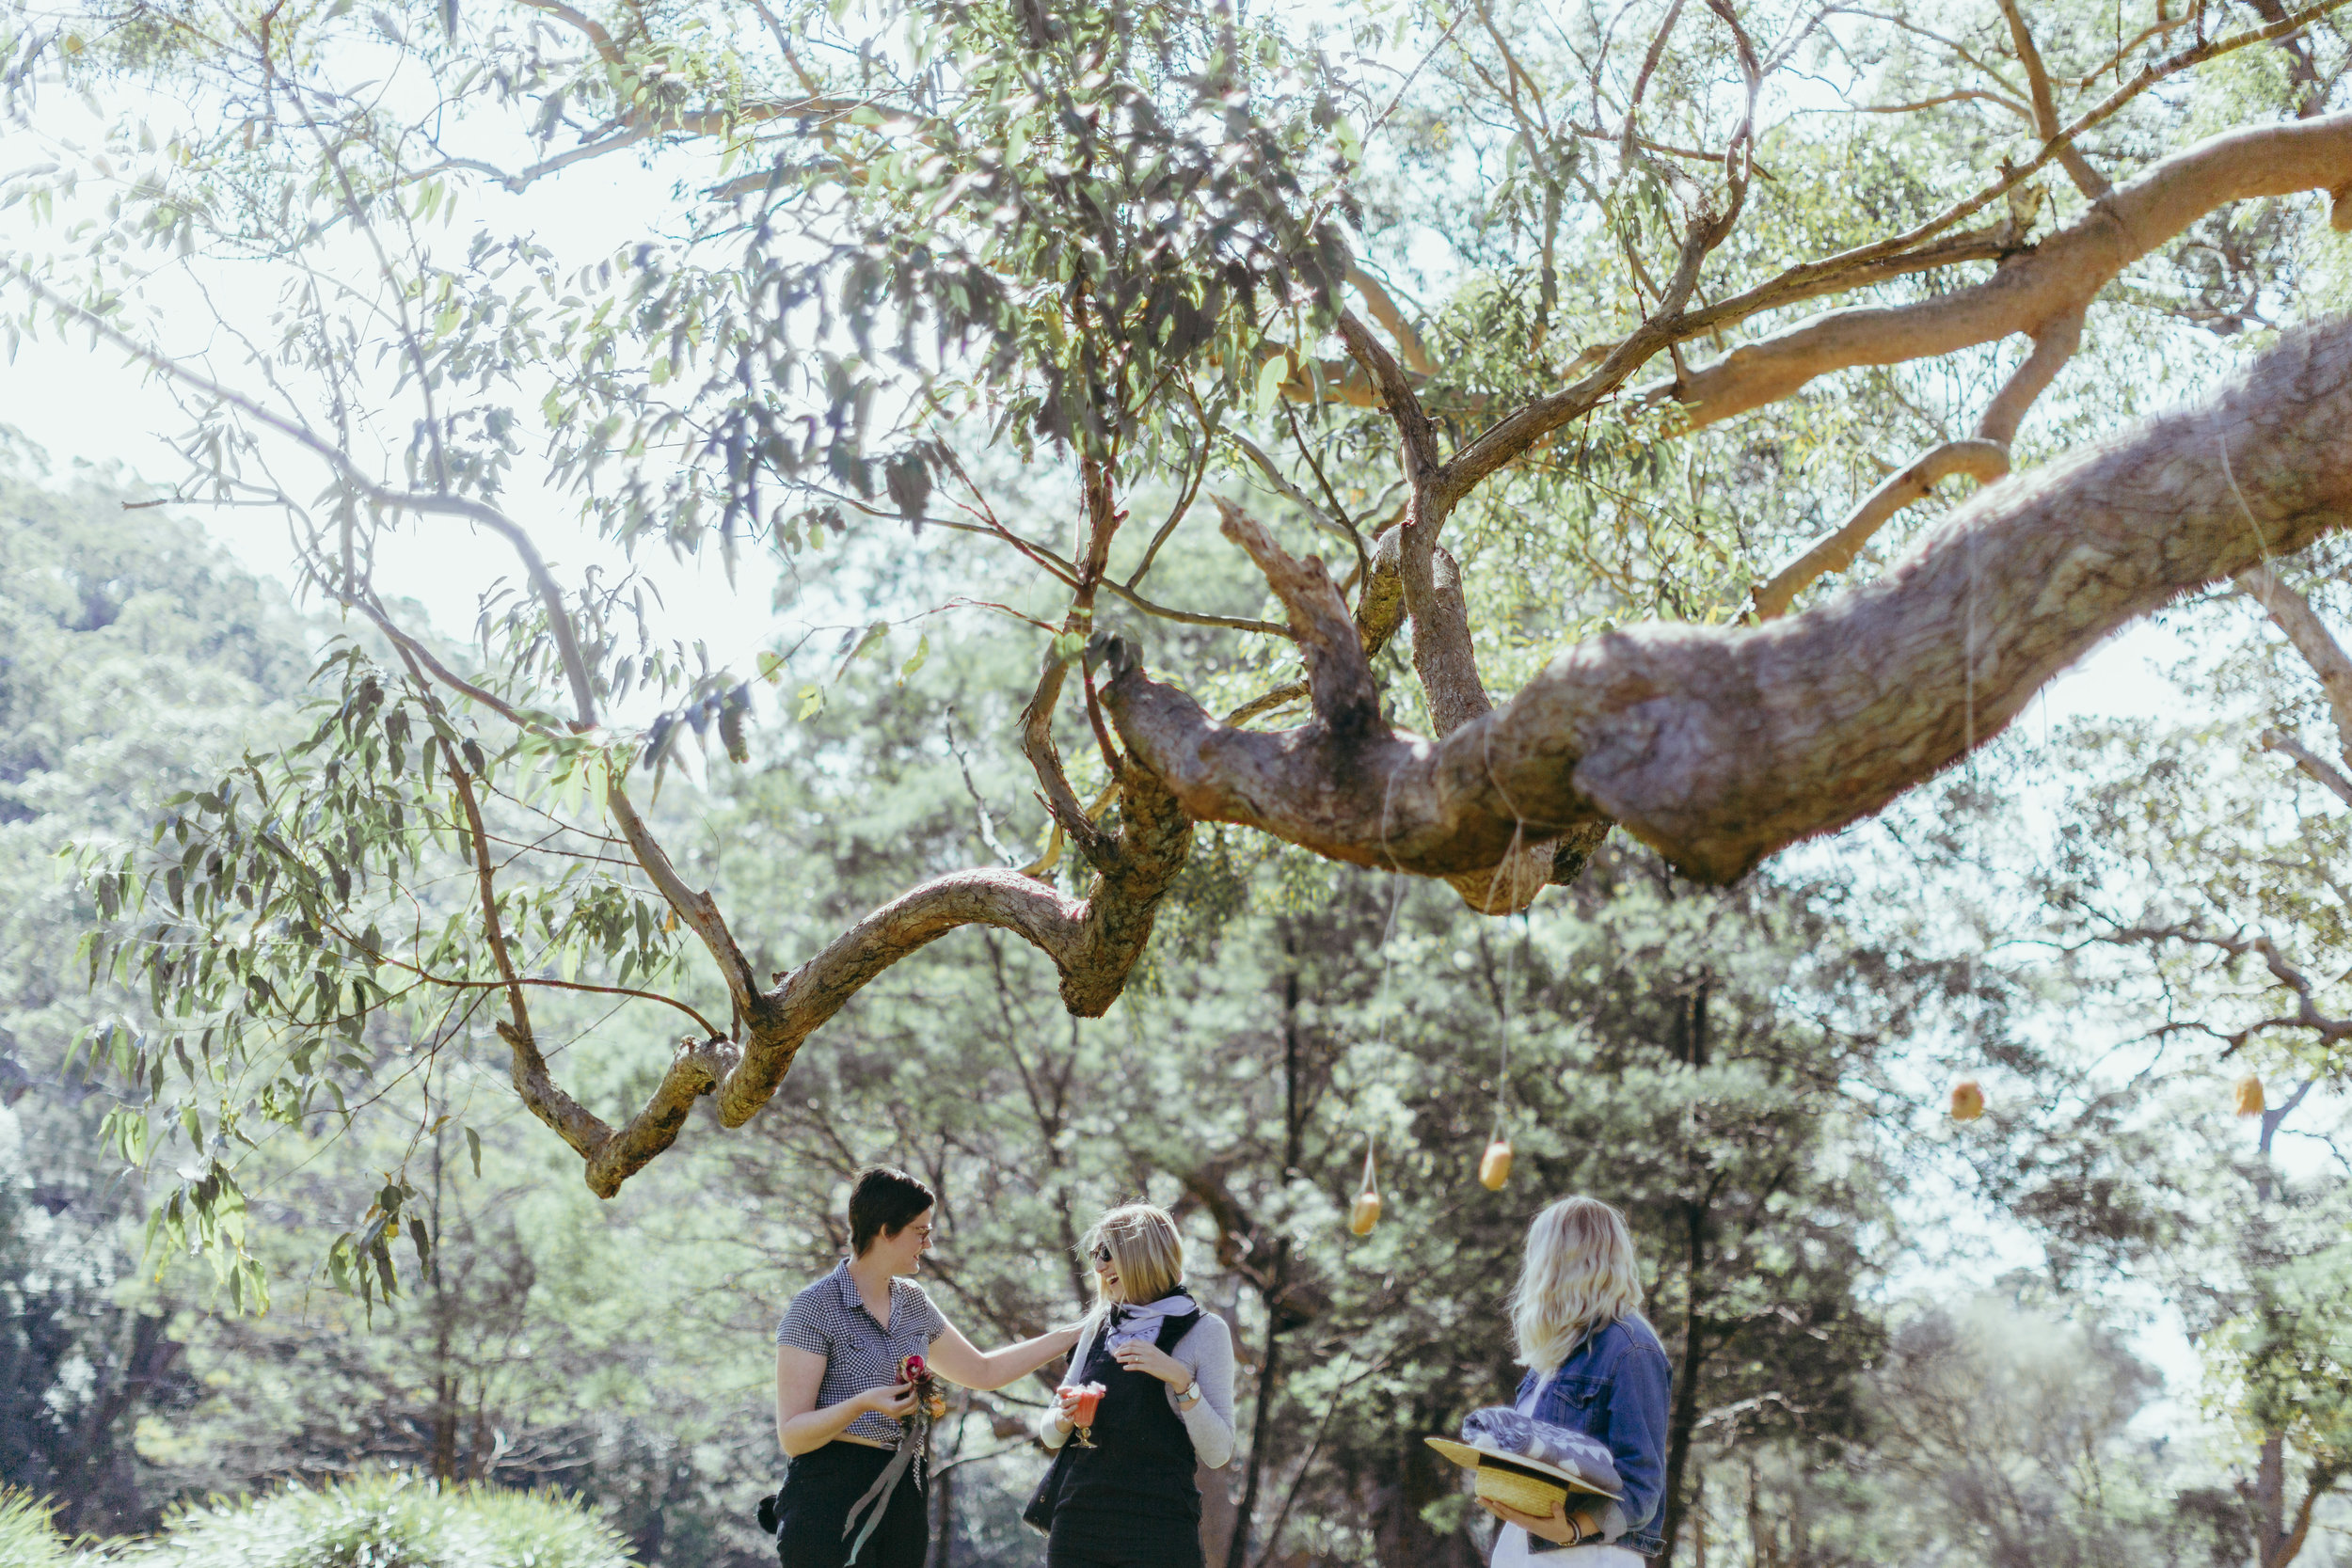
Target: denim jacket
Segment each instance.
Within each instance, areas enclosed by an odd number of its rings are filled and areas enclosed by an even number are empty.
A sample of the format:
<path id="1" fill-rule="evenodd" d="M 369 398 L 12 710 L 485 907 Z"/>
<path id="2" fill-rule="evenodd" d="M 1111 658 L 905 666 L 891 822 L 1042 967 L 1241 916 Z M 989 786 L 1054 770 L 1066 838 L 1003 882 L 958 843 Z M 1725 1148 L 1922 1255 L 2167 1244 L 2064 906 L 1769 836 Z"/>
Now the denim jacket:
<path id="1" fill-rule="evenodd" d="M 1648 1557 L 1660 1553 L 1671 1370 L 1665 1352 L 1647 1323 L 1636 1315 L 1610 1324 L 1584 1339 L 1549 1379 L 1542 1381 L 1532 1417 L 1587 1434 L 1609 1445 L 1622 1487 L 1623 1500 L 1604 1511 L 1602 1534 L 1613 1544 Z M 1519 1386 L 1515 1402 L 1522 1410 L 1540 1382 L 1531 1370 Z M 1537 1539 L 1530 1541 L 1531 1553 L 1558 1549 L 1554 1544 Z"/>

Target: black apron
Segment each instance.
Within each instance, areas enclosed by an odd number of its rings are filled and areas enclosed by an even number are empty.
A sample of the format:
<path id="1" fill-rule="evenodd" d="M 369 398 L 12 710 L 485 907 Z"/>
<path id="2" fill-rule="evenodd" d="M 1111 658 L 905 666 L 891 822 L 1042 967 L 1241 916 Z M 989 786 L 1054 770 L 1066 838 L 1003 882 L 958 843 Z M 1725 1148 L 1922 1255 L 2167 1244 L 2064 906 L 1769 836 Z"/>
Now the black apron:
<path id="1" fill-rule="evenodd" d="M 1123 1368 L 1111 1356 L 1107 1322 L 1092 1345 L 1085 1367 L 1073 1374 L 1072 1383 L 1100 1382 L 1104 1387 L 1090 1430 L 1093 1448 L 1081 1447 L 1074 1433 L 1065 1441 L 1023 1517 L 1036 1528 L 1051 1530 L 1076 1515 L 1181 1522 L 1197 1533 L 1200 1505 L 1196 1475 L 1197 1459 L 1190 1436 L 1169 1402 L 1168 1386 L 1155 1376 Z M 1153 1342 L 1164 1354 L 1171 1351 L 1200 1319 L 1199 1310 L 1165 1320 Z"/>

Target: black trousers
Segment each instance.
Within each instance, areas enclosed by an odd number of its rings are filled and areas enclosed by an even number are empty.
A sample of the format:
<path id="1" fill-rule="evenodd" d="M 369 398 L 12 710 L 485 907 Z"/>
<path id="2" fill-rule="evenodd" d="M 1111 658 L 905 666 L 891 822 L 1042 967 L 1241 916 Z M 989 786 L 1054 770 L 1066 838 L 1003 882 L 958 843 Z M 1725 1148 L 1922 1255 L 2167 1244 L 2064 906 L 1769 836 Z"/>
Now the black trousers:
<path id="1" fill-rule="evenodd" d="M 1094 1510 L 1057 1510 L 1047 1541 L 1046 1568 L 1204 1568 L 1198 1519 L 1164 1519 L 1136 1514 L 1114 1514 Z"/>
<path id="2" fill-rule="evenodd" d="M 894 1456 L 893 1451 L 838 1440 L 793 1459 L 777 1502 L 779 1560 L 783 1568 L 844 1568 L 851 1542 L 844 1536 L 849 1510 L 871 1486 Z M 856 1568 L 923 1568 L 929 1546 L 928 1490 L 910 1474 L 903 1476 L 889 1497 L 881 1519 L 858 1556 Z"/>

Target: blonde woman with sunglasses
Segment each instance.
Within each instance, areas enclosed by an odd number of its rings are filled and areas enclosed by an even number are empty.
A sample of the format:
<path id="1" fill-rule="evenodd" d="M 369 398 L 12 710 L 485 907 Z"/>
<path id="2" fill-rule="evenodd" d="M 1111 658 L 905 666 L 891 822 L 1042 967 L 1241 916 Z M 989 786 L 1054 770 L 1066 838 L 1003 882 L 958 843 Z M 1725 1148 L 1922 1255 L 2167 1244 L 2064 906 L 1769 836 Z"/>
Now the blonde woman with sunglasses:
<path id="1" fill-rule="evenodd" d="M 1183 1284 L 1183 1248 L 1172 1217 L 1156 1206 L 1134 1204 L 1109 1210 L 1089 1230 L 1080 1244 L 1094 1272 L 1099 1303 L 1083 1323 L 1063 1387 L 1040 1420 L 1039 1436 L 1057 1456 L 1026 1517 L 1048 1532 L 1047 1568 L 1202 1568 L 1197 1465 L 1220 1468 L 1232 1457 L 1233 1345 L 1226 1322 L 1199 1305 Z M 1095 1384 L 1104 1390 L 1089 1408 L 1081 1391 Z"/>

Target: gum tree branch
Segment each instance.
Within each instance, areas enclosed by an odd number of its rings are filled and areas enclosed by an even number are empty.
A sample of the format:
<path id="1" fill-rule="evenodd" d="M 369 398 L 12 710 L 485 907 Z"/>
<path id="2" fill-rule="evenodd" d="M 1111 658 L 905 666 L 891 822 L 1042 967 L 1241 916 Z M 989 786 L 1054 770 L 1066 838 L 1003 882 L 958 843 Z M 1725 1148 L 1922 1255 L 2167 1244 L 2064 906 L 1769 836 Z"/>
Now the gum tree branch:
<path id="1" fill-rule="evenodd" d="M 2352 806 L 2352 781 L 2335 765 L 2312 752 L 2292 736 L 2278 729 L 2266 729 L 2259 738 L 2262 749 L 2278 752 L 2288 757 L 2297 768 L 2347 804 Z"/>
<path id="2" fill-rule="evenodd" d="M 2308 974 L 2285 957 L 2266 935 L 2220 935 L 2182 925 L 2160 927 L 2118 927 L 2097 940 L 2113 944 L 2158 947 L 2170 943 L 2211 949 L 2233 960 L 2251 955 L 2260 958 L 2274 982 L 2296 997 L 2296 1014 L 2262 1019 L 2236 1031 L 2218 1034 L 2233 1053 L 2257 1033 L 2277 1028 L 2309 1028 L 2328 1043 L 2352 1035 L 2352 1020 L 2337 1019 L 2320 1011 L 2316 1004 L 2316 987 Z"/>
<path id="3" fill-rule="evenodd" d="M 557 1085 L 532 1034 L 520 979 L 505 951 L 484 828 L 472 804 L 467 805 L 485 929 L 514 1016 L 498 1026 L 513 1053 L 516 1085 L 526 1105 L 583 1157 L 587 1185 L 605 1197 L 675 1140 L 698 1097 L 716 1093 L 722 1122 L 739 1126 L 771 1097 L 804 1038 L 888 965 L 964 924 L 987 924 L 1016 932 L 1046 953 L 1062 974 L 1062 998 L 1073 1013 L 1097 1017 L 1119 994 L 1149 935 L 1158 904 L 1189 850 L 1191 823 L 1148 768 L 1130 763 L 1120 769 L 1120 829 L 1086 899 L 1071 899 L 1013 871 L 979 870 L 942 877 L 882 907 L 768 991 L 760 990 L 711 896 L 687 887 L 614 776 L 606 801 L 647 877 L 711 951 L 735 1000 L 743 1038 L 682 1039 L 655 1091 L 638 1112 L 615 1130 Z M 493 529 L 514 546 L 548 608 L 552 630 L 579 707 L 578 730 L 595 726 L 593 689 L 558 588 L 525 531 L 485 503 L 465 497 L 400 492 L 372 482 L 332 441 L 146 346 L 20 270 L 16 276 L 44 303 L 158 372 L 286 436 L 326 461 L 336 475 L 373 505 L 461 516 Z M 1099 581 L 1116 515 L 1099 511 L 1081 577 Z M 1094 505 L 1108 505 L 1107 479 L 1095 489 Z M 465 789 L 462 763 L 453 758 L 452 772 Z"/>
<path id="4" fill-rule="evenodd" d="M 1728 881 L 1786 846 L 1867 816 L 1999 733 L 2044 683 L 2115 629 L 2198 587 L 2352 525 L 2352 323 L 2294 334 L 2204 404 L 2153 420 L 2123 436 L 1992 486 L 1957 511 L 1881 579 L 1850 588 L 1805 612 L 1752 628 L 1647 625 L 1618 629 L 1567 650 L 1501 708 L 1434 741 L 1374 731 L 1334 753 L 1311 730 L 1241 732 L 1219 725 L 1185 695 L 1152 680 L 1120 645 L 1105 700 L 1128 749 L 1161 776 L 1191 816 L 1252 826 L 1335 859 L 1439 875 L 1494 865 L 1516 838 L 1612 819 L 1695 877 Z"/>
<path id="5" fill-rule="evenodd" d="M 2319 680 L 2337 727 L 2339 752 L 2352 761 L 2352 659 L 2315 611 L 2308 597 L 2288 584 L 2266 560 L 2236 575 L 2236 586 L 2258 604 L 2285 635 Z"/>
<path id="6" fill-rule="evenodd" d="M 877 909 L 796 969 L 778 975 L 773 989 L 753 991 L 740 1020 L 742 1039 L 684 1040 L 645 1106 L 616 1132 L 591 1117 L 556 1121 L 569 1102 L 548 1081 L 525 1101 L 584 1156 L 589 1188 L 606 1197 L 675 1141 L 696 1099 L 712 1094 L 723 1126 L 743 1125 L 772 1097 L 807 1037 L 888 967 L 964 925 L 987 925 L 1020 936 L 1052 958 L 1061 975 L 1061 1000 L 1074 1016 L 1099 1017 L 1120 994 L 1150 935 L 1159 902 L 1188 855 L 1192 823 L 1151 770 L 1128 758 L 1118 781 L 1120 826 L 1108 863 L 1083 899 L 1067 897 L 1018 870 L 992 867 L 956 872 L 927 882 Z"/>
<path id="7" fill-rule="evenodd" d="M 1700 428 L 1792 395 L 1820 374 L 1866 365 L 1887 365 L 1944 355 L 2016 333 L 2034 333 L 2079 309 L 2128 265 L 2181 233 L 2204 214 L 2239 200 L 2314 190 L 2336 192 L 2352 188 L 2352 113 L 2288 124 L 2251 127 L 2220 135 L 2158 163 L 1984 282 L 1910 305 L 1833 311 L 1740 348 L 1647 395 L 1679 401 L 1690 428 Z M 2337 201 L 2337 227 L 2352 227 L 2352 203 Z"/>
<path id="8" fill-rule="evenodd" d="M 1359 293 L 1374 319 L 1396 340 L 1400 358 L 1406 369 L 1424 375 L 1433 373 L 1436 368 L 1416 330 L 1381 283 L 1359 265 L 1351 261 L 1345 280 Z"/>
<path id="9" fill-rule="evenodd" d="M 18 264 L 8 268 L 20 284 L 52 309 L 156 372 L 289 438 L 325 462 L 341 481 L 370 504 L 388 510 L 464 517 L 499 534 L 515 549 L 543 606 L 577 707 L 576 726 L 592 729 L 597 721 L 593 684 L 558 583 L 527 531 L 494 507 L 475 499 L 444 492 L 402 491 L 371 480 L 342 448 L 300 421 L 274 412 L 249 397 L 130 337 L 106 318 L 64 296 Z"/>
<path id="10" fill-rule="evenodd" d="M 1090 818 L 1069 782 L 1052 734 L 1052 721 L 1069 670 L 1067 658 L 1056 648 L 1047 649 L 1037 686 L 1022 715 L 1022 748 L 1040 782 L 1048 810 L 1090 866 L 1101 872 L 1113 865 L 1118 852 L 1112 836 Z M 1088 522 L 1085 549 L 1077 562 L 1073 599 L 1061 627 L 1062 636 L 1089 634 L 1091 629 L 1095 592 L 1105 580 L 1110 544 L 1124 515 L 1117 509 L 1109 467 L 1103 459 L 1089 457 L 1081 459 L 1081 494 Z"/>
<path id="11" fill-rule="evenodd" d="M 2033 119 L 2045 144 L 2059 144 L 2062 132 L 2046 70 L 2017 0 L 1997 0 L 2019 59 L 2027 78 L 2033 110 Z M 2098 202 L 2112 192 L 2112 183 L 2092 166 L 2070 137 L 2065 139 L 2058 153 L 2058 160 L 2079 190 L 2089 199 Z"/>
<path id="12" fill-rule="evenodd" d="M 2033 349 L 1989 404 L 1973 438 L 1942 444 L 1880 484 L 1841 525 L 1753 593 L 1756 619 L 1770 620 L 1784 614 L 1798 594 L 1822 576 L 1845 570 L 1875 533 L 1893 515 L 1925 497 L 1946 478 L 1963 473 L 1984 485 L 2008 475 L 2010 466 L 2010 449 L 2023 416 L 2078 347 L 2084 314 L 2078 309 L 2058 318 L 2035 338 Z"/>
<path id="13" fill-rule="evenodd" d="M 2010 466 L 2006 446 L 1979 438 L 1942 443 L 1882 483 L 1840 524 L 1776 575 L 1752 591 L 1754 618 L 1762 623 L 1785 615 L 1795 597 L 1821 578 L 1846 570 L 1887 519 L 1928 495 L 1947 477 L 1965 474 L 1984 485 L 2008 475 Z"/>

